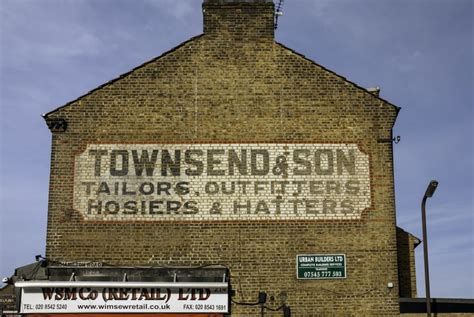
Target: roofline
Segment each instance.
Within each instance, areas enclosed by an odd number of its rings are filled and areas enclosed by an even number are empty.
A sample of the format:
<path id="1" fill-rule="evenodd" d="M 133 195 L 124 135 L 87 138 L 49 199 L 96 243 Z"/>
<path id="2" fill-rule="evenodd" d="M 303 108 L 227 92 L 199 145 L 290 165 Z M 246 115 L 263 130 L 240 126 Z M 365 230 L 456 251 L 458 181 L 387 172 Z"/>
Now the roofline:
<path id="1" fill-rule="evenodd" d="M 447 315 L 451 315 L 448 313 L 474 313 L 474 299 L 470 298 L 431 298 L 431 307 L 433 313 L 444 313 Z M 426 298 L 405 298 L 401 297 L 403 298 L 399 298 L 400 309 L 400 313 L 403 317 L 404 314 L 421 314 L 426 313 Z"/>
<path id="2" fill-rule="evenodd" d="M 204 33 L 199 35 L 192 37 L 160 55 L 137 66 L 127 72 L 122 74 L 115 78 L 105 83 L 100 85 L 86 93 L 63 105 L 57 108 L 42 115 L 42 117 L 46 120 L 49 116 L 91 94 L 96 91 L 112 84 L 121 79 L 126 77 L 133 72 L 167 55 L 172 53 L 176 50 L 189 43 L 195 40 L 204 36 Z M 296 55 L 330 73 L 338 77 L 354 86 L 354 87 L 363 91 L 371 96 L 376 98 L 385 103 L 395 108 L 396 114 L 394 119 L 394 123 L 398 116 L 398 114 L 401 108 L 393 104 L 382 98 L 371 93 L 364 88 L 331 70 L 323 66 L 308 58 L 304 55 L 276 41 L 274 41 L 275 44 L 280 46 L 285 49 L 290 51 Z"/>
<path id="3" fill-rule="evenodd" d="M 395 121 L 398 115 L 398 114 L 401 109 L 401 107 L 397 106 L 386 100 L 369 92 L 366 88 L 360 86 L 353 82 L 349 80 L 345 77 L 340 75 L 333 71 L 321 65 L 310 59 L 304 55 L 278 42 L 275 41 L 276 44 L 288 50 L 306 60 L 328 72 L 340 78 L 354 86 L 356 88 L 357 88 L 387 104 L 395 108 L 396 112 L 396 114 Z"/>
<path id="4" fill-rule="evenodd" d="M 48 116 L 68 106 L 91 94 L 96 91 L 112 84 L 119 80 L 124 78 L 133 72 L 167 55 L 172 53 L 176 50 L 187 44 L 192 41 L 201 37 L 205 34 L 201 34 L 196 36 L 192 37 L 160 55 L 149 60 L 141 64 L 111 80 L 103 84 L 102 84 L 86 93 L 67 103 L 57 108 L 42 115 L 43 118 L 47 120 Z"/>
<path id="5" fill-rule="evenodd" d="M 423 240 L 419 238 L 413 234 L 409 232 L 398 226 L 396 226 L 396 228 L 406 233 L 411 236 L 415 239 L 418 240 L 418 243 L 415 243 L 415 248 L 420 244 L 421 244 Z"/>

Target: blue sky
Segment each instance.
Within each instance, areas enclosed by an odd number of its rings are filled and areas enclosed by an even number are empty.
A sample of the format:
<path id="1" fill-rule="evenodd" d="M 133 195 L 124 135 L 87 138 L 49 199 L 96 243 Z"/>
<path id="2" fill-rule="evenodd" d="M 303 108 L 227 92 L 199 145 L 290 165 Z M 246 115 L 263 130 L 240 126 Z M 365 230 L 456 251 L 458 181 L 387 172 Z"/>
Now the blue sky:
<path id="1" fill-rule="evenodd" d="M 474 298 L 474 210 L 473 45 L 473 1 L 464 0 L 286 0 L 276 35 L 276 40 L 364 87 L 381 86 L 381 97 L 402 107 L 393 134 L 401 136 L 401 142 L 394 146 L 397 222 L 403 228 L 421 238 L 420 202 L 429 181 L 436 178 L 440 184 L 435 196 L 427 202 L 432 296 Z M 170 49 L 189 38 L 202 32 L 201 0 L 1 0 L 0 5 L 0 221 L 0 276 L 11 275 L 16 267 L 32 262 L 35 254 L 44 254 L 51 138 L 41 115 L 85 93 L 101 84 Z M 422 246 L 417 249 L 417 269 L 419 294 L 424 295 Z"/>

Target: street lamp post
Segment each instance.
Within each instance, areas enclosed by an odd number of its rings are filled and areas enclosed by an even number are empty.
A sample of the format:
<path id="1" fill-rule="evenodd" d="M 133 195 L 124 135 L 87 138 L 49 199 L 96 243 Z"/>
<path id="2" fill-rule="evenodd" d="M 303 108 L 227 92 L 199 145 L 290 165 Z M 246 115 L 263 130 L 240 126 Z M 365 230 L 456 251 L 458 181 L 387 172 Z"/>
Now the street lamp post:
<path id="1" fill-rule="evenodd" d="M 427 198 L 432 197 L 438 185 L 438 181 L 432 180 L 429 184 L 427 188 L 421 204 L 422 214 L 422 219 L 423 241 L 424 261 L 425 281 L 426 303 L 427 317 L 431 317 L 431 308 L 430 287 L 429 275 L 428 254 L 428 244 L 426 222 L 426 209 L 425 207 Z"/>

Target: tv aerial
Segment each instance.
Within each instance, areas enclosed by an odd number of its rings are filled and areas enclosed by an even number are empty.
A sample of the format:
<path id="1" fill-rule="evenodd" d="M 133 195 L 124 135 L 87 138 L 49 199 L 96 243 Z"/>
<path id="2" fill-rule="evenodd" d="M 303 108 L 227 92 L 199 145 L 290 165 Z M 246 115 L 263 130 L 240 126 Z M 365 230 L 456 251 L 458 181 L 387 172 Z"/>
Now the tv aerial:
<path id="1" fill-rule="evenodd" d="M 275 21 L 274 28 L 277 29 L 278 25 L 278 18 L 283 15 L 283 11 L 282 11 L 284 0 L 279 0 L 276 6 L 275 11 Z"/>

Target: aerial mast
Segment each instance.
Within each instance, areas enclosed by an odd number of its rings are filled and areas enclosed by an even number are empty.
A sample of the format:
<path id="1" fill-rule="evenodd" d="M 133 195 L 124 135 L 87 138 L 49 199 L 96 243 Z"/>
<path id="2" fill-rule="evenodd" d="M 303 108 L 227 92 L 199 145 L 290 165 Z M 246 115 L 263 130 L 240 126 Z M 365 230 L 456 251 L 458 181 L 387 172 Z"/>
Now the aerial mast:
<path id="1" fill-rule="evenodd" d="M 275 29 L 277 29 L 278 25 L 278 18 L 283 15 L 282 7 L 283 7 L 284 0 L 279 0 L 277 6 L 276 4 L 275 13 Z"/>

